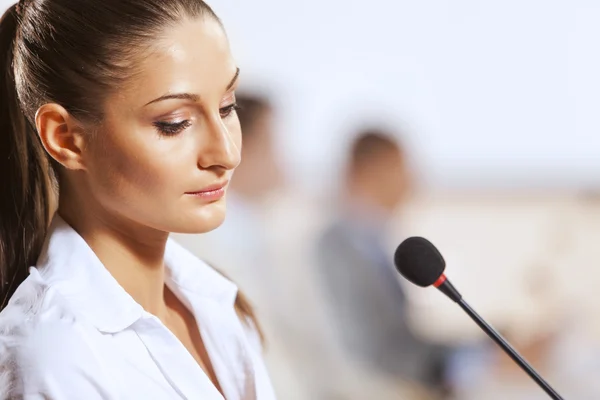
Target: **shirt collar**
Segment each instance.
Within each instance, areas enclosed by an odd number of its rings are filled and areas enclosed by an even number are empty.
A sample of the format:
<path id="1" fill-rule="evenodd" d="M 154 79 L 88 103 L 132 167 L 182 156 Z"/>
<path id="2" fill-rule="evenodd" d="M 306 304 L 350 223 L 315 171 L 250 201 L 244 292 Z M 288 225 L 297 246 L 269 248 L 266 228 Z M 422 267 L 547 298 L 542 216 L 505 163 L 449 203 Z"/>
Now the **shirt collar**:
<path id="1" fill-rule="evenodd" d="M 92 323 L 98 330 L 108 333 L 116 333 L 127 328 L 143 316 L 144 310 L 120 285 L 109 272 L 81 236 L 56 213 L 51 223 L 44 247 L 36 265 L 36 267 L 48 285 L 54 287 L 68 303 L 78 316 Z M 176 291 L 185 296 L 189 302 L 193 303 L 195 299 L 208 298 L 222 304 L 232 305 L 237 294 L 237 286 L 169 238 L 166 246 L 165 261 L 167 283 Z"/>
<path id="2" fill-rule="evenodd" d="M 200 298 L 212 300 L 224 306 L 233 306 L 238 292 L 237 286 L 205 262 L 199 259 L 189 251 L 172 239 L 169 239 L 166 246 L 165 255 L 166 277 L 167 283 L 176 290 L 181 291 L 188 297 Z"/>

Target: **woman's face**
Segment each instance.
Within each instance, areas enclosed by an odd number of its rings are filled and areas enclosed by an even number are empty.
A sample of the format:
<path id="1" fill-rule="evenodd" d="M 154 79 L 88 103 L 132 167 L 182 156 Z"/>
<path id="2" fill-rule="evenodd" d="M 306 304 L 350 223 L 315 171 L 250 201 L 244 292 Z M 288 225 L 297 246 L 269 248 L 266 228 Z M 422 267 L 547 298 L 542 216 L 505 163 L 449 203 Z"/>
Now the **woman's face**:
<path id="1" fill-rule="evenodd" d="M 167 232 L 200 233 L 214 229 L 222 223 L 225 215 L 225 193 L 234 170 L 240 162 L 241 134 L 235 107 L 235 93 L 238 70 L 231 55 L 227 38 L 220 24 L 208 17 L 194 20 L 186 20 L 174 27 L 169 27 L 141 60 L 140 71 L 106 100 L 104 122 L 86 149 L 86 167 L 91 195 L 105 210 L 143 225 Z"/>

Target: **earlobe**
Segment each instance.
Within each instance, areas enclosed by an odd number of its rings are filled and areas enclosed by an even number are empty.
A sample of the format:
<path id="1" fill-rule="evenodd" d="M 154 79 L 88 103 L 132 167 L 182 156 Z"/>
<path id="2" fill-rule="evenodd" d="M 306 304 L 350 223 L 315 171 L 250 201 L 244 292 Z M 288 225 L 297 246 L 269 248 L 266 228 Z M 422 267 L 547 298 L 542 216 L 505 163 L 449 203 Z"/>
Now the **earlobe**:
<path id="1" fill-rule="evenodd" d="M 35 118 L 36 127 L 42 143 L 48 154 L 61 165 L 68 169 L 75 170 L 81 170 L 85 169 L 83 161 L 84 138 L 82 126 L 69 114 L 65 108 L 55 103 L 48 103 L 40 107 L 37 112 Z"/>

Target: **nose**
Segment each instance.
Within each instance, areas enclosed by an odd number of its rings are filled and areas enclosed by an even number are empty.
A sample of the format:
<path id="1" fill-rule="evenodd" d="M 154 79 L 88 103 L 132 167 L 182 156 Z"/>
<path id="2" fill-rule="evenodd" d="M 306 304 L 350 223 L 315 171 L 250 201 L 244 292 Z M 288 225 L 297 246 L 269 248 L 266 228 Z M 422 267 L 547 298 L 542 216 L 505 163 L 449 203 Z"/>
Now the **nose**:
<path id="1" fill-rule="evenodd" d="M 201 135 L 197 164 L 200 169 L 212 169 L 217 168 L 227 170 L 235 169 L 240 163 L 241 159 L 241 136 L 239 122 L 232 124 L 228 127 L 218 113 L 205 119 L 206 123 L 204 132 Z"/>

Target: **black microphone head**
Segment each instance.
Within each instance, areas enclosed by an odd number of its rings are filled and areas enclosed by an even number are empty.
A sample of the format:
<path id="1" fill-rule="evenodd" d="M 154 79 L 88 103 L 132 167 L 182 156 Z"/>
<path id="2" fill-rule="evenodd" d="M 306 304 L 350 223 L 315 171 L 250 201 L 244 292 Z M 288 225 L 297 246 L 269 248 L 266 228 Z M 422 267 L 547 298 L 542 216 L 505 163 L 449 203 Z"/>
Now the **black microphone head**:
<path id="1" fill-rule="evenodd" d="M 438 280 L 445 270 L 445 262 L 442 256 L 435 246 L 426 239 L 419 237 L 410 237 L 401 243 L 396 250 L 394 257 L 394 261 L 397 269 L 401 275 L 411 282 L 419 286 L 424 287 L 430 286 Z"/>

